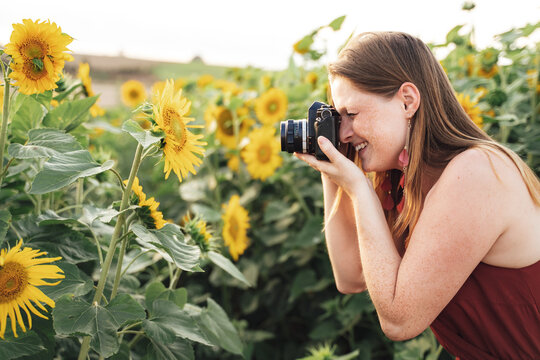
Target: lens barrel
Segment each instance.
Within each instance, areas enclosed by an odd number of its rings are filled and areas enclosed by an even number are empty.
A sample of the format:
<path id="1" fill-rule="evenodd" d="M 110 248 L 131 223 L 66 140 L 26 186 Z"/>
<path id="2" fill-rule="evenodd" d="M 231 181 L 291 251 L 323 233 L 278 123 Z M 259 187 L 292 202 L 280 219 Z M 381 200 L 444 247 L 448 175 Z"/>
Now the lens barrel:
<path id="1" fill-rule="evenodd" d="M 281 150 L 291 153 L 295 152 L 304 153 L 308 153 L 307 125 L 307 120 L 303 119 L 304 120 L 289 120 L 280 122 L 281 146 Z"/>

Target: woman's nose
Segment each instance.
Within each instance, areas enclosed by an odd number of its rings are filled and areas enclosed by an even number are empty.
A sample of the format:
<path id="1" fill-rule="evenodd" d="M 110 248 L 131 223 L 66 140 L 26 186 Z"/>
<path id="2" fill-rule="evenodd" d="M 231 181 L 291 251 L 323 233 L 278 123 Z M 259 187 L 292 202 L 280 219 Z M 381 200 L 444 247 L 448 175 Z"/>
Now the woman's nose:
<path id="1" fill-rule="evenodd" d="M 346 119 L 342 119 L 339 132 L 340 140 L 343 143 L 347 143 L 351 141 L 353 134 L 352 123 L 351 121 Z"/>

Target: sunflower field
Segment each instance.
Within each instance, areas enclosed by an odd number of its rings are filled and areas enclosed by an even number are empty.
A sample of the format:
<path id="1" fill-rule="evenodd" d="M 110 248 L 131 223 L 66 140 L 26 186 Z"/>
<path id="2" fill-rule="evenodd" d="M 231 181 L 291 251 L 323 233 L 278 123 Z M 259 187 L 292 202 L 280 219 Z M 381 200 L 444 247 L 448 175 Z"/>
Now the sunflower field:
<path id="1" fill-rule="evenodd" d="M 413 340 L 393 343 L 383 335 L 368 293 L 344 295 L 337 292 L 324 241 L 322 187 L 318 173 L 280 148 L 279 123 L 284 120 L 305 118 L 312 101 L 327 101 L 328 81 L 323 61 L 328 51 L 321 40 L 322 31 L 340 31 L 345 15 L 308 33 L 294 45 L 287 70 L 271 72 L 255 68 L 230 68 L 220 78 L 202 72 L 179 78 L 171 73 L 149 87 L 134 77 L 119 87 L 123 104 L 108 108 L 100 105 L 100 95 L 93 91 L 90 65 L 80 62 L 76 75 L 64 72 L 65 62 L 75 61 L 68 47 L 75 40 L 52 21 L 20 19 L 1 54 L 0 125 L 0 359 L 143 359 L 176 360 L 199 359 L 452 359 L 439 345 L 429 329 Z M 540 22 L 498 34 L 494 47 L 478 48 L 474 41 L 474 29 L 461 25 L 450 30 L 443 44 L 430 44 L 452 82 L 461 103 L 474 122 L 495 139 L 513 149 L 540 175 L 539 73 L 540 46 L 526 41 L 540 26 Z"/>

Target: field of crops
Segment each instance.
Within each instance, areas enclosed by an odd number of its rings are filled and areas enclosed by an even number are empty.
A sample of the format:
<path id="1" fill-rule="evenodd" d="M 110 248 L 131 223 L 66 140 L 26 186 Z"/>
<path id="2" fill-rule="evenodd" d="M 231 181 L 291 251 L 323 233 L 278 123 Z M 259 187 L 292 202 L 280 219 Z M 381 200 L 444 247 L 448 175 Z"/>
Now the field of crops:
<path id="1" fill-rule="evenodd" d="M 122 103 L 113 106 L 92 88 L 92 68 L 83 62 L 76 64 L 77 74 L 63 76 L 65 63 L 74 60 L 67 48 L 77 34 L 64 35 L 54 22 L 25 20 L 16 25 L 2 54 L 0 157 L 0 359 L 311 359 L 451 359 L 429 330 L 407 342 L 394 342 L 384 337 L 368 294 L 342 295 L 336 289 L 322 232 L 323 212 L 321 176 L 303 162 L 280 150 L 279 123 L 284 120 L 304 118 L 312 101 L 327 101 L 328 82 L 319 34 L 322 29 L 340 31 L 344 16 L 308 33 L 292 48 L 289 68 L 271 73 L 257 68 L 214 69 L 204 74 L 204 63 L 190 69 L 173 64 L 160 66 L 153 74 L 159 79 L 150 88 L 134 77 L 115 89 Z M 474 42 L 474 31 L 461 25 L 449 30 L 445 43 L 429 45 L 446 56 L 440 60 L 466 112 L 482 130 L 518 153 L 536 173 L 540 173 L 539 75 L 540 45 L 518 46 L 540 27 L 539 22 L 498 35 L 496 47 L 478 48 Z M 342 34 L 344 44 L 351 34 Z"/>

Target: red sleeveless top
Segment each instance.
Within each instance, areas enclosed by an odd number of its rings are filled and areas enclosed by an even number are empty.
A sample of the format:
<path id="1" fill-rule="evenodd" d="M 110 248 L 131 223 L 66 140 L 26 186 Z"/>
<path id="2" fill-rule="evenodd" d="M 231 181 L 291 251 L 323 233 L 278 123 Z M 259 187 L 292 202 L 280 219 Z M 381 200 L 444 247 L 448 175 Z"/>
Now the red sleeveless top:
<path id="1" fill-rule="evenodd" d="M 516 269 L 504 268 L 480 263 L 455 296 L 434 321 L 431 328 L 441 345 L 449 352 L 461 360 L 529 359 L 540 359 L 540 260 L 538 262 L 527 267 Z"/>

